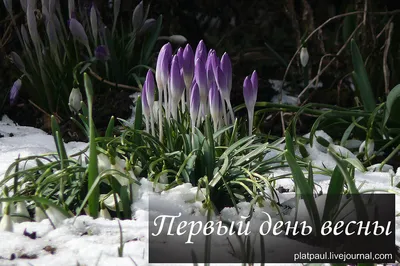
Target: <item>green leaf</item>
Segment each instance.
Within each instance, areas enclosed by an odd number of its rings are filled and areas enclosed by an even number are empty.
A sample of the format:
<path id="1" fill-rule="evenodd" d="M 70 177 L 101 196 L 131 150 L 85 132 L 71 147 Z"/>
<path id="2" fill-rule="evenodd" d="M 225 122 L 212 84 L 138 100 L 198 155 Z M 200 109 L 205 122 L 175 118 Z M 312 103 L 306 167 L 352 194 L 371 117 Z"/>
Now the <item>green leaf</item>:
<path id="1" fill-rule="evenodd" d="M 386 105 L 386 110 L 384 118 L 384 124 L 385 126 L 390 117 L 396 121 L 400 122 L 400 118 L 398 114 L 400 114 L 400 84 L 396 86 L 395 86 L 390 92 L 387 98 Z"/>
<path id="2" fill-rule="evenodd" d="M 362 199 L 359 195 L 360 194 L 355 184 L 354 180 L 347 169 L 348 163 L 341 159 L 336 153 L 336 152 L 330 148 L 329 146 L 328 151 L 332 156 L 335 160 L 337 164 L 337 166 L 340 170 L 347 184 L 349 192 L 352 194 L 352 199 L 354 203 L 356 210 L 357 217 L 360 221 L 364 221 L 369 218 L 368 217 L 367 211 Z"/>
<path id="3" fill-rule="evenodd" d="M 364 107 L 364 111 L 372 112 L 375 108 L 376 104 L 372 89 L 370 83 L 367 72 L 364 65 L 364 62 L 358 47 L 354 39 L 351 39 L 351 48 L 352 58 L 354 70 L 354 74 L 353 76 L 361 97 Z"/>
<path id="4" fill-rule="evenodd" d="M 98 175 L 97 149 L 97 145 L 95 139 L 96 136 L 95 131 L 95 127 L 93 119 L 93 90 L 91 80 L 86 72 L 84 75 L 84 82 L 88 105 L 89 132 L 89 156 L 88 179 L 88 186 L 89 190 L 93 188 L 93 192 L 88 199 L 89 209 L 90 216 L 94 218 L 98 218 L 99 208 L 99 203 L 100 191 L 99 187 L 95 182 Z"/>
<path id="5" fill-rule="evenodd" d="M 329 186 L 325 203 L 324 210 L 322 218 L 322 221 L 331 221 L 331 220 L 339 209 L 343 192 L 344 184 L 344 178 L 338 166 L 336 166 L 331 177 L 331 180 Z"/>
<path id="6" fill-rule="evenodd" d="M 109 122 L 106 130 L 105 137 L 111 137 L 113 136 L 113 132 L 115 123 L 115 119 L 114 116 L 112 116 Z"/>

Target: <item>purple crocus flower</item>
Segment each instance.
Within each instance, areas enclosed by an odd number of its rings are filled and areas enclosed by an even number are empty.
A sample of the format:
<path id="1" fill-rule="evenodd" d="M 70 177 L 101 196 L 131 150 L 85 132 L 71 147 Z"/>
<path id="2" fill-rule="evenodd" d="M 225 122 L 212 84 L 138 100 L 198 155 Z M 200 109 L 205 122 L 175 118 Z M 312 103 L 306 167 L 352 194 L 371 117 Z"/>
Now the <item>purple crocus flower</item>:
<path id="1" fill-rule="evenodd" d="M 255 103 L 256 103 L 257 91 L 254 91 L 253 86 L 253 85 L 250 78 L 247 76 L 244 81 L 243 86 L 243 94 L 246 106 L 247 109 L 250 110 L 254 109 Z"/>
<path id="2" fill-rule="evenodd" d="M 177 119 L 177 107 L 180 99 L 184 90 L 184 83 L 179 64 L 177 55 L 175 55 L 172 60 L 171 67 L 170 80 L 170 84 L 171 102 L 170 101 L 171 107 L 171 112 L 173 116 L 174 119 Z"/>
<path id="3" fill-rule="evenodd" d="M 148 70 L 146 77 L 145 84 L 146 82 L 147 94 L 147 101 L 149 105 L 149 106 L 153 106 L 155 98 L 155 94 L 154 96 L 155 90 L 155 84 L 153 72 L 150 70 Z"/>
<path id="4" fill-rule="evenodd" d="M 222 107 L 222 103 L 220 93 L 215 83 L 212 83 L 209 93 L 209 100 L 211 117 L 212 117 L 214 125 L 214 131 L 218 130 L 217 129 L 218 124 L 221 118 Z"/>
<path id="5" fill-rule="evenodd" d="M 224 53 L 221 59 L 221 64 L 220 66 L 225 75 L 227 79 L 227 83 L 229 91 L 231 91 L 232 87 L 232 66 L 231 61 L 228 54 L 226 53 Z"/>
<path id="6" fill-rule="evenodd" d="M 105 45 L 101 45 L 97 47 L 96 48 L 94 52 L 96 59 L 104 62 L 110 59 L 110 53 L 108 47 Z"/>
<path id="7" fill-rule="evenodd" d="M 258 86 L 258 76 L 256 71 L 254 70 L 251 76 L 251 82 L 253 87 L 253 90 L 257 91 L 255 93 L 257 96 Z"/>
<path id="8" fill-rule="evenodd" d="M 163 90 L 167 88 L 168 81 L 169 75 L 169 66 L 172 56 L 172 47 L 170 43 L 166 43 L 161 49 L 157 59 L 156 70 L 156 82 L 159 90 Z"/>
<path id="9" fill-rule="evenodd" d="M 74 18 L 71 18 L 69 22 L 69 28 L 74 38 L 81 42 L 83 44 L 88 47 L 88 38 L 84 29 L 82 25 L 79 21 Z"/>
<path id="10" fill-rule="evenodd" d="M 97 43 L 98 31 L 98 21 L 97 10 L 94 4 L 92 3 L 90 10 L 90 23 L 95 43 Z"/>
<path id="11" fill-rule="evenodd" d="M 216 55 L 214 50 L 212 49 L 211 49 L 208 54 L 206 64 L 206 70 L 208 86 L 211 86 L 212 83 L 215 83 L 215 78 L 213 66 L 213 62 L 214 60 L 214 65 L 216 64 L 215 61 L 216 60 L 215 57 Z"/>
<path id="12" fill-rule="evenodd" d="M 142 106 L 143 112 L 147 120 L 148 117 L 149 119 L 150 112 L 150 108 L 148 103 L 147 90 L 147 86 L 145 82 L 143 85 L 141 97 Z"/>
<path id="13" fill-rule="evenodd" d="M 155 135 L 154 120 L 153 108 L 154 104 L 155 97 L 154 92 L 155 94 L 155 84 L 153 72 L 150 70 L 148 70 L 146 77 L 145 83 L 146 87 L 146 93 L 147 101 L 150 109 L 150 113 L 151 131 L 153 136 Z"/>
<path id="14" fill-rule="evenodd" d="M 10 106 L 14 106 L 16 102 L 16 100 L 19 94 L 22 83 L 21 79 L 19 79 L 15 81 L 10 91 Z"/>
<path id="15" fill-rule="evenodd" d="M 135 31 L 139 31 L 141 28 L 142 27 L 144 14 L 143 1 L 141 1 L 135 8 L 132 17 L 132 24 Z"/>
<path id="16" fill-rule="evenodd" d="M 183 49 L 180 47 L 179 47 L 176 53 L 176 54 L 178 61 L 180 70 L 181 69 L 183 68 L 183 60 L 184 62 L 183 55 Z"/>
<path id="17" fill-rule="evenodd" d="M 243 94 L 245 102 L 246 107 L 248 111 L 249 131 L 249 135 L 253 134 L 252 133 L 253 120 L 255 103 L 256 103 L 257 97 L 258 85 L 257 75 L 255 71 L 254 71 L 252 75 L 252 78 L 246 77 L 244 81 L 243 88 Z M 253 85 L 257 86 L 257 87 L 254 87 Z"/>
<path id="18" fill-rule="evenodd" d="M 207 50 L 203 40 L 202 41 L 201 39 L 196 48 L 195 55 L 195 59 L 196 61 L 199 57 L 203 62 L 206 62 L 207 58 Z"/>
<path id="19" fill-rule="evenodd" d="M 150 109 L 147 98 L 147 92 L 148 94 L 147 87 L 147 83 L 145 82 L 143 86 L 142 91 L 141 100 L 143 113 L 145 117 L 146 132 L 149 132 L 149 127 L 150 113 Z"/>
<path id="20" fill-rule="evenodd" d="M 207 99 L 209 91 L 205 66 L 204 62 L 199 58 L 198 58 L 195 63 L 195 78 L 197 85 L 198 83 L 200 98 L 202 109 L 202 115 L 206 115 L 208 112 L 206 108 L 207 104 Z"/>
<path id="21" fill-rule="evenodd" d="M 193 128 L 195 125 L 196 121 L 198 117 L 200 104 L 200 97 L 198 84 L 194 82 L 192 85 L 191 91 L 190 104 L 190 114 Z"/>
<path id="22" fill-rule="evenodd" d="M 183 52 L 183 71 L 185 84 L 186 88 L 190 88 L 190 86 L 191 86 L 194 74 L 194 54 L 192 49 L 190 45 L 188 44 L 187 44 Z"/>

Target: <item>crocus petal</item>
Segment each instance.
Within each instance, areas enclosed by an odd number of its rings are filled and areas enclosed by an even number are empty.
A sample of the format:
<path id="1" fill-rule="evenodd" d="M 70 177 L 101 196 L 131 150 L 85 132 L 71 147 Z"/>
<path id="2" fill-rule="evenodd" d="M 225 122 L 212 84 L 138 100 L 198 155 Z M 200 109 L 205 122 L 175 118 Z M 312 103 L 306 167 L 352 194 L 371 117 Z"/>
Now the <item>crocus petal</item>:
<path id="1" fill-rule="evenodd" d="M 215 124 L 216 123 L 219 121 L 220 117 L 221 109 L 222 109 L 222 105 L 220 93 L 215 83 L 212 83 L 209 93 L 210 113 Z"/>
<path id="2" fill-rule="evenodd" d="M 258 91 L 258 76 L 256 71 L 254 70 L 251 76 L 251 81 L 253 89 L 254 90 Z"/>
<path id="3" fill-rule="evenodd" d="M 203 62 L 206 62 L 207 58 L 207 52 L 206 47 L 203 40 L 201 40 L 198 44 L 196 48 L 195 55 L 195 59 L 196 61 L 199 57 Z"/>
<path id="4" fill-rule="evenodd" d="M 172 35 L 170 36 L 169 37 L 169 41 L 173 43 L 175 43 L 179 45 L 181 45 L 187 42 L 187 40 L 184 36 L 180 35 Z"/>
<path id="5" fill-rule="evenodd" d="M 198 84 L 201 101 L 204 103 L 204 102 L 207 99 L 209 90 L 208 89 L 207 80 L 206 71 L 204 63 L 201 59 L 202 58 L 198 58 L 196 61 L 195 66 L 195 75 L 196 83 Z"/>
<path id="6" fill-rule="evenodd" d="M 19 79 L 15 81 L 10 91 L 10 105 L 13 106 L 16 102 L 16 100 L 20 91 L 20 89 L 22 85 L 22 81 Z"/>
<path id="7" fill-rule="evenodd" d="M 143 1 L 141 1 L 135 8 L 132 17 L 132 24 L 135 31 L 139 31 L 141 27 L 142 27 L 144 14 Z"/>
<path id="8" fill-rule="evenodd" d="M 190 45 L 188 44 L 187 44 L 183 52 L 183 71 L 185 84 L 186 88 L 189 88 L 191 85 L 193 79 L 194 73 L 194 56 L 193 51 Z"/>
<path id="9" fill-rule="evenodd" d="M 230 92 L 232 88 L 232 66 L 231 61 L 228 54 L 226 53 L 224 53 L 221 59 L 221 68 L 223 71 L 227 79 L 227 85 Z"/>
<path id="10" fill-rule="evenodd" d="M 199 88 L 197 83 L 193 83 L 192 90 L 191 88 L 190 106 L 190 113 L 192 121 L 195 121 L 198 115 L 199 111 L 200 103 L 200 99 Z"/>
<path id="11" fill-rule="evenodd" d="M 217 70 L 217 76 L 216 80 L 217 84 L 222 96 L 225 100 L 228 100 L 230 97 L 230 92 L 228 88 L 227 81 L 226 77 L 223 71 L 218 67 Z"/>
<path id="12" fill-rule="evenodd" d="M 171 67 L 171 92 L 174 103 L 177 104 L 179 101 L 181 97 L 184 90 L 184 83 L 179 66 L 178 59 L 179 58 L 175 55 L 172 60 Z"/>
<path id="13" fill-rule="evenodd" d="M 147 100 L 149 107 L 152 106 L 153 106 L 155 98 L 155 85 L 153 72 L 150 70 L 148 70 L 146 77 L 146 86 L 147 90 L 146 97 L 147 95 Z"/>
<path id="14" fill-rule="evenodd" d="M 90 12 L 90 21 L 92 32 L 95 42 L 97 42 L 98 30 L 98 24 L 97 11 L 95 6 L 94 3 L 91 7 Z"/>
<path id="15" fill-rule="evenodd" d="M 164 90 L 167 86 L 168 79 L 169 73 L 169 62 L 172 56 L 172 47 L 170 43 L 167 43 L 162 47 L 160 51 L 157 59 L 156 70 L 156 80 L 157 86 L 159 90 Z"/>
<path id="16" fill-rule="evenodd" d="M 146 20 L 145 20 L 138 34 L 141 35 L 139 34 L 144 34 L 146 32 L 155 25 L 156 21 L 155 19 L 151 18 Z"/>
<path id="17" fill-rule="evenodd" d="M 183 55 L 183 49 L 181 47 L 177 50 L 176 54 L 178 61 L 180 70 L 181 69 L 183 68 L 183 60 L 184 62 Z"/>
<path id="18" fill-rule="evenodd" d="M 243 88 L 243 94 L 246 106 L 248 110 L 250 110 L 254 109 L 255 103 L 255 98 L 254 93 L 253 86 L 249 77 L 247 76 L 244 81 Z"/>
<path id="19" fill-rule="evenodd" d="M 103 45 L 97 46 L 94 52 L 96 59 L 101 61 L 105 61 L 109 60 L 110 56 L 109 50 L 107 46 Z"/>
<path id="20" fill-rule="evenodd" d="M 141 99 L 142 103 L 142 106 L 143 112 L 146 118 L 149 118 L 150 114 L 150 108 L 148 104 L 147 97 L 147 92 L 146 83 L 144 83 L 142 91 Z"/>
<path id="21" fill-rule="evenodd" d="M 83 45 L 88 46 L 88 38 L 84 29 L 81 23 L 74 18 L 71 18 L 69 24 L 69 28 L 74 38 L 81 42 Z"/>

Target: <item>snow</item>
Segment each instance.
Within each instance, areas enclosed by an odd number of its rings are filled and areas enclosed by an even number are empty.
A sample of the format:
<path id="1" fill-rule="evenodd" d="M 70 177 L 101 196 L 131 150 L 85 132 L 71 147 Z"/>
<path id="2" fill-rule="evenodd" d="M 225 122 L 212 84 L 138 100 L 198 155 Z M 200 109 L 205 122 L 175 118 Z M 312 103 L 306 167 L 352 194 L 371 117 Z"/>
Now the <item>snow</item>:
<path id="1" fill-rule="evenodd" d="M 132 206 L 134 216 L 132 220 L 108 220 L 101 218 L 96 219 L 86 216 L 81 216 L 64 220 L 54 229 L 47 218 L 40 222 L 32 222 L 14 223 L 14 232 L 0 232 L 0 265 L 75 265 L 132 265 L 149 265 L 148 261 L 149 249 L 149 231 L 148 222 L 150 218 L 162 214 L 171 214 L 182 213 L 178 220 L 183 220 L 190 217 L 191 220 L 206 221 L 206 212 L 201 201 L 205 198 L 203 192 L 187 183 L 166 191 L 158 193 L 162 188 L 162 184 L 158 184 L 158 188 L 153 189 L 154 185 L 146 179 L 142 178 L 137 201 Z M 0 122 L 0 134 L 5 137 L 0 138 L 0 181 L 8 167 L 16 158 L 55 152 L 55 147 L 53 137 L 38 129 L 16 125 L 5 116 Z M 395 171 L 392 167 L 386 164 L 380 173 L 378 164 L 369 168 L 364 172 L 357 170 L 355 176 L 357 187 L 362 191 L 367 191 L 371 189 L 380 189 L 396 193 L 396 213 L 400 213 L 400 190 L 394 186 L 400 182 L 400 168 Z M 332 170 L 335 166 L 335 161 L 323 146 L 315 141 L 313 146 L 305 145 L 310 160 L 314 165 Z M 278 177 L 290 174 L 290 169 L 281 168 L 274 170 L 273 176 L 277 178 L 275 186 L 289 189 L 288 193 L 278 193 L 280 201 L 293 206 L 294 189 L 292 179 Z M 251 228 L 258 230 L 265 217 L 266 213 L 270 214 L 273 222 L 279 221 L 277 210 L 267 203 L 262 207 L 254 206 L 255 210 L 251 222 Z M 242 221 L 243 217 L 247 217 L 251 209 L 250 203 L 243 202 L 238 204 L 239 214 L 232 208 L 225 208 L 221 213 L 221 218 L 230 221 Z M 322 131 L 317 131 L 317 135 L 326 139 L 336 151 L 354 158 L 354 154 L 347 148 L 355 148 L 360 141 L 349 142 L 346 148 L 334 145 L 332 139 Z M 288 246 L 292 240 L 286 238 L 271 235 L 268 242 L 273 243 L 273 247 L 268 251 L 278 252 Z M 212 256 L 220 256 L 229 250 L 226 239 L 213 237 L 214 243 L 218 243 L 217 248 L 213 249 Z M 182 241 L 182 237 L 176 236 L 160 240 L 157 245 L 166 253 L 176 251 L 167 249 L 176 241 Z M 329 177 L 322 174 L 315 174 L 314 179 L 322 191 L 326 194 L 329 184 Z M 71 142 L 65 145 L 67 152 L 71 154 L 81 151 L 87 147 L 87 143 Z M 123 257 L 118 257 L 118 249 L 120 245 L 120 230 L 118 221 L 121 225 L 124 245 Z M 396 243 L 400 244 L 400 218 L 396 218 Z M 204 242 L 203 236 L 195 236 L 192 241 L 203 246 Z M 272 150 L 267 154 L 265 160 L 278 155 L 280 151 Z M 24 235 L 25 230 L 29 233 L 36 232 L 38 238 L 32 239 Z M 296 247 L 300 251 L 307 251 L 308 245 L 298 243 Z M 301 200 L 299 207 L 299 214 L 305 214 L 304 204 Z M 18 258 L 24 255 L 29 257 L 35 255 L 35 258 Z M 287 213 L 288 217 L 293 216 L 293 210 Z M 284 144 L 280 144 L 277 148 L 284 148 Z M 321 200 L 317 198 L 317 204 L 322 204 Z M 7 260 L 15 255 L 15 260 Z M 149 207 L 149 198 L 152 203 Z"/>

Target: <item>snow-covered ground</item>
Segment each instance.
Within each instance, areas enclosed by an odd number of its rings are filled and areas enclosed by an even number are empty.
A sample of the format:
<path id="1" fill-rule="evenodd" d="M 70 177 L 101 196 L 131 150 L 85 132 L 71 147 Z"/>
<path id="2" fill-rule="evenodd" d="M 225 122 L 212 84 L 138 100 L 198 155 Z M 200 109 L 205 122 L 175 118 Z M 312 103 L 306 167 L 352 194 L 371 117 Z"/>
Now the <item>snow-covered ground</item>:
<path id="1" fill-rule="evenodd" d="M 149 239 L 148 220 L 150 215 L 164 214 L 182 212 L 182 219 L 189 216 L 193 219 L 204 220 L 204 210 L 201 203 L 198 199 L 197 189 L 188 184 L 182 185 L 168 191 L 161 193 L 154 192 L 152 183 L 143 178 L 139 192 L 139 199 L 133 205 L 134 219 L 121 221 L 124 246 L 123 257 L 118 257 L 118 248 L 120 244 L 120 231 L 118 221 L 100 218 L 95 220 L 87 216 L 80 216 L 75 219 L 67 219 L 54 230 L 47 219 L 39 223 L 34 222 L 14 223 L 14 232 L 0 232 L 0 265 L 148 265 L 149 250 L 148 245 Z M 22 157 L 47 153 L 55 151 L 53 137 L 38 129 L 18 126 L 5 116 L 0 123 L 0 181 L 9 166 L 18 156 Z M 400 180 L 400 170 L 385 167 L 385 172 L 377 172 L 372 169 L 366 172 L 356 172 L 356 183 L 361 191 L 372 189 L 381 189 L 400 194 L 400 190 L 394 187 Z M 306 147 L 314 164 L 331 168 L 335 166 L 334 161 L 323 147 L 316 145 L 312 147 Z M 251 225 L 258 228 L 265 217 L 264 212 L 270 213 L 274 222 L 279 219 L 274 210 L 267 203 L 264 208 L 255 207 Z M 250 203 L 241 203 L 238 205 L 240 212 L 238 217 L 234 208 L 226 208 L 221 212 L 222 218 L 230 220 L 238 220 L 240 215 L 247 216 L 250 210 Z M 282 237 L 270 236 L 275 246 L 270 252 L 276 252 L 288 245 L 289 240 Z M 86 148 L 87 143 L 71 142 L 66 145 L 67 152 L 71 154 Z M 320 186 L 322 192 L 326 193 L 329 183 L 329 177 L 322 175 L 315 175 L 314 179 Z M 215 238 L 218 249 L 213 249 L 212 254 L 220 255 L 229 248 L 226 244 L 226 240 Z M 294 185 L 290 179 L 279 179 L 276 185 L 292 190 Z M 295 193 L 279 193 L 280 200 L 290 203 Z M 396 243 L 400 244 L 400 219 L 396 219 Z M 275 177 L 289 173 L 290 169 L 279 169 L 274 172 Z M 170 246 L 176 238 L 163 239 L 160 245 Z M 36 232 L 38 238 L 32 239 L 24 235 L 24 231 L 29 233 Z M 351 154 L 350 150 L 336 146 L 337 150 Z M 400 197 L 396 196 L 397 214 L 400 207 Z M 307 251 L 307 245 L 299 244 L 299 250 Z M 148 200 L 150 196 L 155 207 L 149 208 Z M 304 204 L 300 204 L 299 214 L 305 209 Z M 197 243 L 204 243 L 200 238 Z"/>

